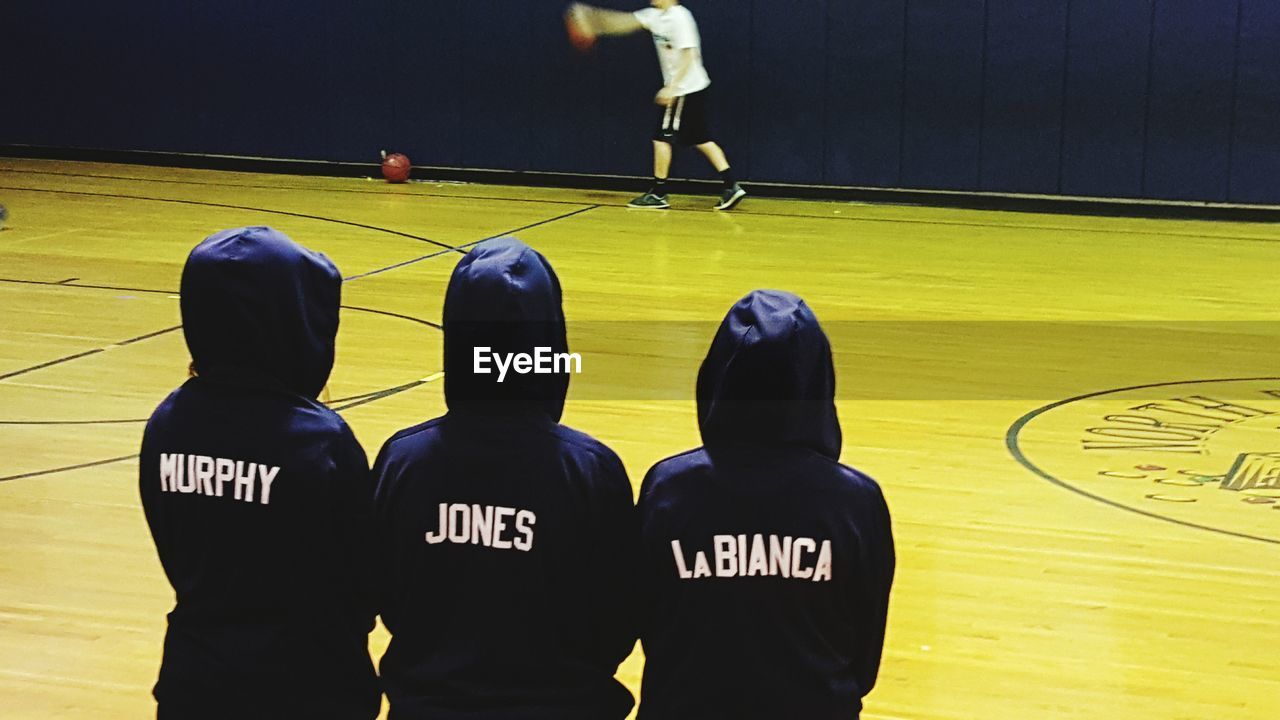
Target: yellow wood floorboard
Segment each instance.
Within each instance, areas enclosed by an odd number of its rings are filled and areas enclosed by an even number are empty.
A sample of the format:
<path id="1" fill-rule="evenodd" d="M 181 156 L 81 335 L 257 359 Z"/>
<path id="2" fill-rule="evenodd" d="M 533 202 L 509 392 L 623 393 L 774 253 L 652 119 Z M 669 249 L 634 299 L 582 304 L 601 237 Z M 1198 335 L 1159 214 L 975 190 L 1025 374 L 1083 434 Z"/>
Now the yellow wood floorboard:
<path id="1" fill-rule="evenodd" d="M 1280 716 L 1280 618 L 1280 435 L 1280 379 L 1275 272 L 1280 256 L 1280 229 L 1264 224 L 1101 218 L 748 198 L 734 213 L 712 213 L 707 197 L 678 197 L 670 212 L 627 211 L 627 194 L 441 183 L 390 186 L 374 181 L 23 160 L 0 160 L 0 200 L 12 213 L 0 247 L 0 712 L 4 718 L 147 718 L 171 593 L 158 566 L 137 498 L 135 461 L 142 419 L 184 376 L 186 360 L 175 293 L 184 256 L 204 235 L 232 225 L 269 224 L 330 255 L 348 278 L 331 397 L 339 400 L 403 386 L 410 388 L 342 411 L 371 455 L 393 431 L 443 411 L 439 317 L 456 247 L 513 230 L 548 256 L 563 282 L 572 346 L 584 354 L 584 374 L 574 380 L 565 420 L 618 450 L 637 486 L 649 464 L 698 443 L 691 386 L 712 332 L 729 305 L 752 287 L 779 287 L 804 295 L 830 333 L 837 361 L 845 460 L 880 480 L 893 511 L 899 556 L 883 670 L 863 717 L 884 720 L 1037 719 L 1264 720 Z M 643 660 L 637 651 L 620 674 L 636 690 Z M 386 645 L 381 629 L 371 640 L 376 654 Z"/>

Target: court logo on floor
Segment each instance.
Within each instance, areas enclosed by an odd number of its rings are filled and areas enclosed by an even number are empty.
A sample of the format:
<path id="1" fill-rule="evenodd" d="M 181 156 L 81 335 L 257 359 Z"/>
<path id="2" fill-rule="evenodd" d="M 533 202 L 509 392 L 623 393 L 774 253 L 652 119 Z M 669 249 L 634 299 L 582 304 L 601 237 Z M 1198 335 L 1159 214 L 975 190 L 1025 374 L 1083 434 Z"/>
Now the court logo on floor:
<path id="1" fill-rule="evenodd" d="M 1023 416 L 1009 428 L 1005 441 L 1011 453 L 1023 465 L 1046 480 L 1103 503 L 1191 527 L 1280 545 L 1280 378 L 1249 378 L 1165 383 L 1097 392 L 1049 404 Z"/>

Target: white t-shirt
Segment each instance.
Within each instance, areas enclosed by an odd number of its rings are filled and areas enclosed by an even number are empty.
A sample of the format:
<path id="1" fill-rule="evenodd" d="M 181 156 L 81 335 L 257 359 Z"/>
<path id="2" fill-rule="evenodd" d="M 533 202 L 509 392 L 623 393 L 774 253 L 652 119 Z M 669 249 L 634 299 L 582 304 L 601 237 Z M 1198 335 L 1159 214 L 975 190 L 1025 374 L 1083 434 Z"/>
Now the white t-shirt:
<path id="1" fill-rule="evenodd" d="M 686 95 L 705 89 L 711 82 L 702 62 L 700 38 L 696 22 L 688 9 L 681 5 L 674 5 L 665 10 L 651 7 L 636 11 L 634 15 L 638 22 L 653 35 L 665 85 L 670 85 L 679 65 L 682 51 L 689 48 L 694 49 L 694 59 L 679 86 L 674 88 L 676 95 Z"/>

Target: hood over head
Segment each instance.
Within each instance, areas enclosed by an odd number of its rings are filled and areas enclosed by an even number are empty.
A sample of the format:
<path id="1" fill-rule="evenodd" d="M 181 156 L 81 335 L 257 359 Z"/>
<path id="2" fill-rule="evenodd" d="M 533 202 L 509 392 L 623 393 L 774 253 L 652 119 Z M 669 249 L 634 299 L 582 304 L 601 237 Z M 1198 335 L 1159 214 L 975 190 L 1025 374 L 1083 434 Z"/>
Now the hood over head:
<path id="1" fill-rule="evenodd" d="M 805 447 L 833 460 L 839 459 L 842 438 L 834 402 L 835 380 L 830 344 L 811 309 L 797 295 L 777 290 L 755 290 L 737 302 L 726 315 L 701 366 L 697 382 L 698 420 L 704 444 L 710 449 L 731 444 L 761 446 L 793 445 Z"/>
<path id="2" fill-rule="evenodd" d="M 310 398 L 316 398 L 327 382 L 334 360 L 342 278 L 334 264 L 324 254 L 309 250 L 269 227 L 246 227 L 222 231 L 207 238 L 192 250 L 183 269 L 181 284 L 181 305 L 184 333 L 197 375 L 269 382 Z"/>
<path id="3" fill-rule="evenodd" d="M 493 361 L 485 363 L 489 373 L 476 373 L 475 348 L 489 348 L 485 355 L 520 353 L 532 354 L 540 347 L 551 353 L 568 353 L 568 347 L 560 284 L 552 267 L 542 255 L 513 236 L 483 241 L 468 252 L 455 267 L 447 290 L 443 312 L 445 388 L 446 402 L 451 411 L 474 410 L 493 413 L 534 411 L 558 422 L 562 414 L 569 383 L 568 373 L 541 374 L 508 371 L 501 383 Z"/>

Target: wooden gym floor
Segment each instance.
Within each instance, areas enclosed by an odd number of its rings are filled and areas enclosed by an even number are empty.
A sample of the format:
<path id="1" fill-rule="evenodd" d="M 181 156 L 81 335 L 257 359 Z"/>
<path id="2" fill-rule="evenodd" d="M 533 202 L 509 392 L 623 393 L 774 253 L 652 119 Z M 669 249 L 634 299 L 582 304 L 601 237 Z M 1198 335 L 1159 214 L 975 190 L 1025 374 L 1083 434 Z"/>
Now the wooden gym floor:
<path id="1" fill-rule="evenodd" d="M 618 450 L 636 484 L 654 461 L 698 443 L 690 388 L 712 330 L 731 303 L 752 287 L 786 288 L 805 297 L 829 331 L 838 361 L 845 458 L 882 482 L 893 513 L 899 556 L 883 670 L 863 717 L 877 719 L 1263 719 L 1280 717 L 1280 417 L 1280 362 L 1276 358 L 1280 229 L 1268 225 L 1099 218 L 753 199 L 731 213 L 714 213 L 707 197 L 679 197 L 665 214 L 627 211 L 624 194 L 450 184 L 385 185 L 381 182 L 0 159 L 0 200 L 12 213 L 0 242 L 0 715 L 6 718 L 147 718 L 171 594 L 155 556 L 137 498 L 135 459 L 143 418 L 184 376 L 186 361 L 175 291 L 188 248 L 216 229 L 266 223 L 331 256 L 349 280 L 330 395 L 372 455 L 392 431 L 442 412 L 439 318 L 444 288 L 460 246 L 512 231 L 550 257 L 564 284 L 571 345 L 584 354 L 584 374 L 574 380 L 565 420 Z M 621 669 L 627 685 L 637 689 L 643 661 L 638 652 Z M 387 639 L 380 629 L 371 642 L 376 656 Z"/>

